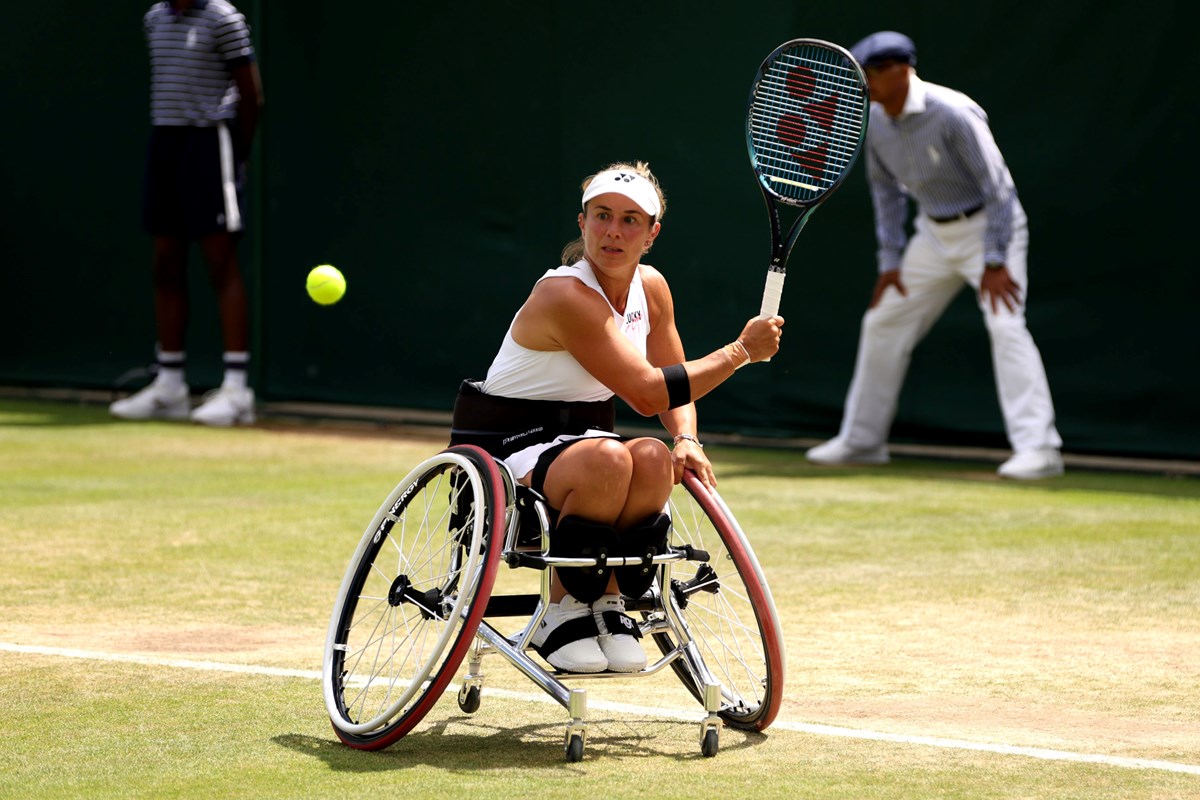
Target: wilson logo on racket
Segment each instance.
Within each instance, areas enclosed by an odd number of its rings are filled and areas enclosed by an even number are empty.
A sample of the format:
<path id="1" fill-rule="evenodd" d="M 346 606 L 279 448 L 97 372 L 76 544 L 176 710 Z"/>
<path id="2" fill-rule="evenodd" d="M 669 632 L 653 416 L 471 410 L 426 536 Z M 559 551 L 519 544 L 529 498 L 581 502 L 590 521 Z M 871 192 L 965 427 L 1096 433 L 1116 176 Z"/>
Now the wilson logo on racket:
<path id="1" fill-rule="evenodd" d="M 807 67 L 801 66 L 789 70 L 784 81 L 788 95 L 805 104 L 796 112 L 787 113 L 780 117 L 776 127 L 776 134 L 779 141 L 787 147 L 798 168 L 817 179 L 823 181 L 827 180 L 826 169 L 839 101 L 839 93 L 829 92 L 822 98 L 814 102 L 813 98 L 817 90 L 817 82 L 812 70 Z M 819 187 L 805 187 L 815 190 Z"/>

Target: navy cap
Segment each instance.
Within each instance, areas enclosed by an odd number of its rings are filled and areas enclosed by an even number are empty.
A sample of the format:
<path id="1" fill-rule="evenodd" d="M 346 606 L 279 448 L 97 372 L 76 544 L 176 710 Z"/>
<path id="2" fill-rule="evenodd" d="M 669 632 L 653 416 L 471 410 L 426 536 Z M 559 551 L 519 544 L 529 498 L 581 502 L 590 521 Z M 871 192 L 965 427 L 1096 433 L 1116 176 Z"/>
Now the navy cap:
<path id="1" fill-rule="evenodd" d="M 912 40 L 904 34 L 892 31 L 880 31 L 866 37 L 852 47 L 851 52 L 862 67 L 877 66 L 890 61 L 898 61 L 912 65 L 916 64 L 916 47 Z"/>

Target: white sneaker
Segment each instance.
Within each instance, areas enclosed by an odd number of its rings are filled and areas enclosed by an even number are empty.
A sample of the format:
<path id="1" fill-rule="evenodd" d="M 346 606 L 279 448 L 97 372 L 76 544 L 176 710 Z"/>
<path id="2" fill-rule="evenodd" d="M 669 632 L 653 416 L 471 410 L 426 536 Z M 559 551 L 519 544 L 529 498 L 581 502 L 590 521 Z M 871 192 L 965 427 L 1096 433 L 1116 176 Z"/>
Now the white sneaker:
<path id="1" fill-rule="evenodd" d="M 999 467 L 997 471 L 1000 477 L 1021 480 L 1032 480 L 1063 475 L 1064 465 L 1060 452 L 1054 448 L 1043 448 L 1016 453 Z"/>
<path id="2" fill-rule="evenodd" d="M 109 408 L 111 414 L 122 419 L 133 420 L 166 419 L 178 420 L 187 418 L 190 408 L 190 398 L 188 385 L 182 383 L 167 385 L 157 380 L 129 397 L 113 402 Z"/>
<path id="3" fill-rule="evenodd" d="M 545 660 L 557 669 L 575 673 L 591 673 L 602 672 L 609 668 L 609 663 L 597 640 L 597 629 L 589 606 L 568 595 L 558 603 L 549 604 L 545 615 L 531 640 L 531 644 Z"/>
<path id="4" fill-rule="evenodd" d="M 619 595 L 605 595 L 592 604 L 593 615 L 600 634 L 598 638 L 599 646 L 607 660 L 609 669 L 618 672 L 639 672 L 647 666 L 647 655 L 634 634 L 641 635 L 635 621 L 624 613 L 625 609 L 623 597 Z"/>
<path id="5" fill-rule="evenodd" d="M 236 388 L 224 386 L 206 395 L 203 404 L 190 413 L 192 421 L 211 426 L 228 427 L 236 424 L 247 425 L 254 424 L 256 420 L 254 391 L 249 388 Z"/>
<path id="6" fill-rule="evenodd" d="M 858 449 L 848 447 L 840 437 L 836 437 L 824 443 L 808 450 L 806 454 L 807 460 L 815 464 L 828 465 L 856 464 L 879 465 L 889 463 L 890 457 L 886 444 L 874 448 Z"/>

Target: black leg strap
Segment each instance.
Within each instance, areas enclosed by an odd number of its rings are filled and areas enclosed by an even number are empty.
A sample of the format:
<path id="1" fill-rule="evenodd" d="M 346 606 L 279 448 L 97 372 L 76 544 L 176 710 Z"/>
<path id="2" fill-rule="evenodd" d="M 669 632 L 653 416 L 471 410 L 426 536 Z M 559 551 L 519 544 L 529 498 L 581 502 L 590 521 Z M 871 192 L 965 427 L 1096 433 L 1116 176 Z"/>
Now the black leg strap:
<path id="1" fill-rule="evenodd" d="M 533 647 L 543 658 L 547 658 L 562 647 L 578 640 L 597 637 L 600 632 L 593 616 L 589 614 L 582 617 L 565 621 L 554 630 L 548 634 L 546 641 L 539 645 Z"/>
<path id="2" fill-rule="evenodd" d="M 628 597 L 639 598 L 650 588 L 656 574 L 656 570 L 652 562 L 653 557 L 666 551 L 671 522 L 669 515 L 660 513 L 618 535 L 621 555 L 641 557 L 642 561 L 640 565 L 629 567 L 620 567 L 615 570 L 617 581 L 622 593 Z"/>
<path id="3" fill-rule="evenodd" d="M 602 611 L 600 616 L 607 633 L 615 635 L 627 634 L 637 639 L 643 638 L 639 625 L 629 616 L 614 610 Z"/>
<path id="4" fill-rule="evenodd" d="M 556 557 L 573 558 L 595 558 L 597 562 L 596 566 L 581 567 L 565 567 L 557 569 L 558 576 L 564 587 L 578 601 L 589 604 L 600 598 L 604 594 L 613 570 L 606 563 L 607 558 L 616 551 L 617 537 L 613 527 L 571 515 L 560 518 L 551 536 L 549 555 Z"/>

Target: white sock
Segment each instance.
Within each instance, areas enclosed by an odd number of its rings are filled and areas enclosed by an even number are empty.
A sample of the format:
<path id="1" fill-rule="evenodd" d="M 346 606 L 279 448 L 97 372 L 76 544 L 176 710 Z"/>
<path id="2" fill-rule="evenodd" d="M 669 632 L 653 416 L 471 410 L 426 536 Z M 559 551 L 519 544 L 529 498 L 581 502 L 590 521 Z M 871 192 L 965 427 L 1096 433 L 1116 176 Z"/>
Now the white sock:
<path id="1" fill-rule="evenodd" d="M 223 358 L 225 370 L 222 384 L 222 388 L 247 389 L 247 370 L 249 358 L 249 352 L 225 351 Z"/>
<path id="2" fill-rule="evenodd" d="M 185 351 L 164 351 L 160 350 L 157 355 L 157 363 L 158 367 L 155 382 L 160 385 L 172 388 L 184 385 L 185 363 Z"/>

